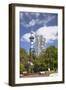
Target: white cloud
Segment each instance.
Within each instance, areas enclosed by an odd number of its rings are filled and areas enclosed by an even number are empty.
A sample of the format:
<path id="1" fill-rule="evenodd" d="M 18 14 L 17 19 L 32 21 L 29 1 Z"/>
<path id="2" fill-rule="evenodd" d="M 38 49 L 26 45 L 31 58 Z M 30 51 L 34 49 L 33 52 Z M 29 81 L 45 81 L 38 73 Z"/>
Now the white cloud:
<path id="1" fill-rule="evenodd" d="M 35 25 L 40 23 L 37 22 L 41 21 L 37 18 L 40 16 L 40 13 L 36 13 L 32 12 L 31 13 L 25 12 L 25 15 L 32 20 L 27 23 L 24 21 L 21 23 L 23 26 L 30 27 Z M 31 17 L 32 15 L 36 17 L 36 19 L 31 19 Z M 19 14 L 21 15 L 21 18 L 23 18 L 23 13 Z"/>
<path id="2" fill-rule="evenodd" d="M 46 39 L 46 43 L 51 42 L 49 41 L 53 42 L 50 40 L 55 40 L 59 37 L 57 35 L 58 31 L 58 27 L 56 26 L 50 26 L 46 27 L 43 27 L 39 28 L 36 32 L 32 32 L 34 33 L 34 36 L 35 38 L 35 34 L 41 35 Z M 21 41 L 25 41 L 24 40 L 28 42 L 30 42 L 29 37 L 30 37 L 30 33 L 28 33 L 24 34 L 21 38 Z"/>
<path id="3" fill-rule="evenodd" d="M 36 17 L 37 19 L 40 15 L 40 13 L 36 13 Z"/>
<path id="4" fill-rule="evenodd" d="M 31 27 L 32 26 L 41 24 L 45 26 L 48 25 L 46 24 L 55 18 L 54 14 L 53 16 L 50 14 L 51 15 L 47 14 L 49 15 L 43 14 L 44 18 L 45 19 L 40 19 L 40 17 L 39 19 L 40 13 L 36 12 L 37 13 L 32 12 L 28 13 L 30 12 L 26 12 L 23 14 L 24 13 L 20 13 L 21 20 L 24 16 L 25 13 L 26 17 L 30 18 L 30 22 L 29 20 L 27 24 L 27 22 L 22 20 L 21 24 L 26 27 Z M 35 18 L 32 17 L 35 16 Z M 47 18 L 45 18 L 45 17 L 46 17 Z"/>
<path id="5" fill-rule="evenodd" d="M 26 23 L 24 24 L 26 27 L 30 27 L 35 25 L 38 24 L 39 25 L 40 24 L 44 24 L 42 25 L 46 26 L 48 22 L 49 22 L 55 18 L 55 16 L 51 17 L 52 16 L 47 16 L 49 17 L 45 20 L 40 20 L 39 18 L 33 19 L 27 24 Z"/>
<path id="6" fill-rule="evenodd" d="M 23 13 L 27 16 L 29 16 L 29 13 L 27 12 Z"/>
<path id="7" fill-rule="evenodd" d="M 37 22 L 38 24 L 39 20 L 40 19 L 33 19 L 27 23 L 24 21 L 20 23 L 25 27 L 30 27 L 36 25 Z"/>
<path id="8" fill-rule="evenodd" d="M 36 17 L 37 19 L 40 15 L 40 13 L 38 12 L 31 12 L 30 15 L 32 15 Z"/>
<path id="9" fill-rule="evenodd" d="M 27 25 L 26 23 L 24 24 L 26 27 L 30 27 L 35 25 L 38 24 L 42 24 L 43 22 L 43 21 L 42 19 L 40 23 L 40 20 L 38 18 L 36 19 L 32 19 Z"/>
<path id="10" fill-rule="evenodd" d="M 36 23 L 36 22 L 33 18 L 27 25 L 27 27 L 30 27 L 35 25 Z"/>
<path id="11" fill-rule="evenodd" d="M 25 41 L 30 42 L 29 40 L 30 34 L 31 33 L 27 33 L 25 34 L 21 37 L 21 41 Z"/>
<path id="12" fill-rule="evenodd" d="M 58 27 L 56 26 L 49 26 L 47 27 L 43 27 L 37 30 L 36 32 L 38 35 L 42 35 L 45 39 L 46 37 L 46 44 L 49 40 L 53 40 L 57 39 L 57 35 L 56 35 L 58 32 Z"/>
<path id="13" fill-rule="evenodd" d="M 55 18 L 55 16 L 50 17 L 52 16 L 48 16 L 47 19 L 41 20 L 38 21 L 38 24 L 44 24 L 42 25 L 46 26 L 48 22 L 49 22 Z"/>
<path id="14" fill-rule="evenodd" d="M 24 34 L 21 38 L 21 41 L 25 41 L 30 42 L 30 38 L 29 40 L 31 34 L 29 33 Z M 35 37 L 35 32 L 32 32 L 34 37 Z"/>
<path id="15" fill-rule="evenodd" d="M 46 25 L 46 24 L 55 18 L 55 16 L 52 16 L 52 17 L 48 15 L 48 17 L 46 21 L 44 23 L 45 27 Z"/>

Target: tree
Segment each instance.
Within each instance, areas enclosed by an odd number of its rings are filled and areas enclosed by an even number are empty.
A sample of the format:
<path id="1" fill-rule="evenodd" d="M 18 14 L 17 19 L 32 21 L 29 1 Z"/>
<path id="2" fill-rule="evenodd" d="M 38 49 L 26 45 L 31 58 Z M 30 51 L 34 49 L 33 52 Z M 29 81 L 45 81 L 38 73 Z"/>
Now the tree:
<path id="1" fill-rule="evenodd" d="M 24 72 L 22 71 L 27 71 L 27 68 L 26 68 L 29 58 L 27 53 L 25 49 L 24 48 L 20 48 L 20 73 Z"/>
<path id="2" fill-rule="evenodd" d="M 57 70 L 58 64 L 58 51 L 56 47 L 52 46 L 51 46 L 47 48 L 44 55 L 45 59 L 45 63 L 46 63 L 48 67 L 50 67 L 51 70 Z"/>
<path id="3" fill-rule="evenodd" d="M 25 65 L 24 64 L 20 64 L 20 73 L 21 73 L 26 70 Z"/>
<path id="4" fill-rule="evenodd" d="M 47 71 L 49 67 L 51 70 L 57 70 L 58 66 L 58 49 L 56 47 L 52 46 L 51 46 L 47 48 L 40 53 L 38 57 L 37 57 L 34 52 L 33 57 L 33 61 L 32 61 L 34 66 L 33 67 L 33 71 L 36 72 L 43 71 Z M 20 68 L 21 72 L 26 71 L 24 70 L 29 71 L 28 68 L 29 67 L 28 62 L 30 58 L 30 54 L 29 56 L 25 49 L 21 48 L 20 51 L 20 55 L 21 59 Z"/>
<path id="5" fill-rule="evenodd" d="M 24 48 L 20 48 L 20 59 L 21 63 L 26 64 L 27 64 L 29 58 L 27 53 L 25 49 Z"/>
<path id="6" fill-rule="evenodd" d="M 38 72 L 39 71 L 44 71 L 48 70 L 49 67 L 51 70 L 57 70 L 58 64 L 58 55 L 57 57 L 58 52 L 56 47 L 52 46 L 51 46 L 47 48 L 41 52 L 39 56 L 35 58 L 34 63 L 34 71 Z"/>

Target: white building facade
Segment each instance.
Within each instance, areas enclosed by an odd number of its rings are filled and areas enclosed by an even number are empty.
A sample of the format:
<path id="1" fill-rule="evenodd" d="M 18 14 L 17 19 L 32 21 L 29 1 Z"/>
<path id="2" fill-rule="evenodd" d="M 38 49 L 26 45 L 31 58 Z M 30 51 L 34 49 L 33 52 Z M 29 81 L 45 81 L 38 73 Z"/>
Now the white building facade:
<path id="1" fill-rule="evenodd" d="M 46 39 L 41 35 L 35 34 L 35 41 L 34 46 L 35 50 L 35 54 L 38 56 L 42 51 L 43 50 L 45 49 L 45 43 Z"/>

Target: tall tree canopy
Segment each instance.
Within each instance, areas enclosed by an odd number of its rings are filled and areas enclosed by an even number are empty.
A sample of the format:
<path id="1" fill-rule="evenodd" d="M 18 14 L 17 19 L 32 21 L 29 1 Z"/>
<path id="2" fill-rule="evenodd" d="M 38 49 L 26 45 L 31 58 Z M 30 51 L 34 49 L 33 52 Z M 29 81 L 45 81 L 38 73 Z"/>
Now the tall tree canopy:
<path id="1" fill-rule="evenodd" d="M 40 53 L 38 57 L 35 55 L 34 56 L 33 62 L 34 66 L 33 71 L 34 69 L 34 72 L 44 71 L 48 70 L 49 67 L 51 71 L 52 70 L 55 70 L 55 72 L 58 68 L 58 49 L 56 47 L 52 46 L 49 47 L 45 49 Z M 21 64 L 20 62 L 21 68 L 22 71 L 27 70 L 27 67 L 26 66 L 28 62 L 29 58 L 30 55 L 27 53 L 25 49 L 21 48 L 20 50 Z M 22 64 L 23 64 L 23 65 L 22 66 Z"/>

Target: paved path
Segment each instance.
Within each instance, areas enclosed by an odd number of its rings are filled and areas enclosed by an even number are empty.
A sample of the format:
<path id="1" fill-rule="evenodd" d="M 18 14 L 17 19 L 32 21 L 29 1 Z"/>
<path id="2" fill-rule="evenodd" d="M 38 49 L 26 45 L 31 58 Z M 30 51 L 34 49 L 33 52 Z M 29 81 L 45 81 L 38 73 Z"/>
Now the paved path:
<path id="1" fill-rule="evenodd" d="M 25 75 L 21 74 L 20 78 L 21 77 L 45 77 L 49 76 L 49 75 L 48 71 L 47 73 L 41 73 L 43 74 L 37 73 L 33 73 Z"/>

